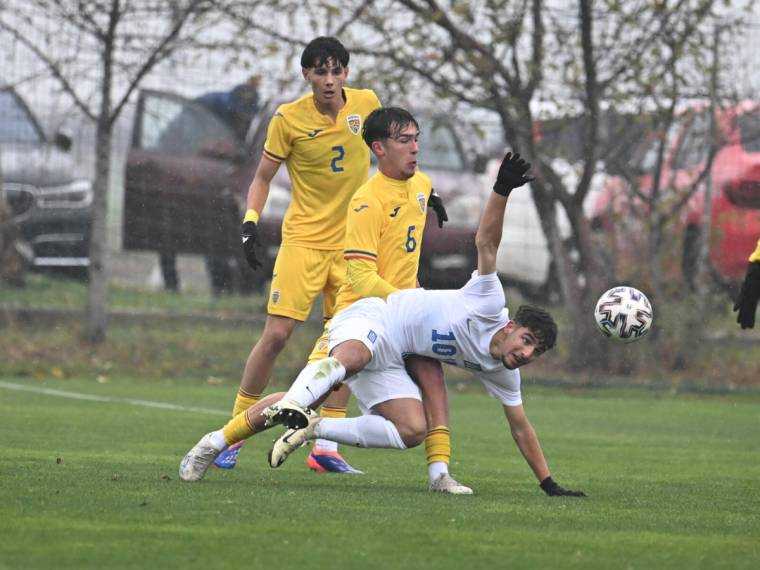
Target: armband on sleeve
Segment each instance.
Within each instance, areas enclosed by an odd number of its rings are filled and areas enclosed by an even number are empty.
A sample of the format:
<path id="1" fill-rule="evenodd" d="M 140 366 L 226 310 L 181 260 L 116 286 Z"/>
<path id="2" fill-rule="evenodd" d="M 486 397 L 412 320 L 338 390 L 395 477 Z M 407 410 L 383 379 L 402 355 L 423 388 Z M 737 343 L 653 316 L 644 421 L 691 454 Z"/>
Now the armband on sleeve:
<path id="1" fill-rule="evenodd" d="M 375 263 L 371 261 L 363 259 L 347 259 L 347 279 L 349 284 L 354 292 L 361 297 L 379 297 L 383 299 L 398 289 L 381 278 L 377 272 L 377 267 Z"/>

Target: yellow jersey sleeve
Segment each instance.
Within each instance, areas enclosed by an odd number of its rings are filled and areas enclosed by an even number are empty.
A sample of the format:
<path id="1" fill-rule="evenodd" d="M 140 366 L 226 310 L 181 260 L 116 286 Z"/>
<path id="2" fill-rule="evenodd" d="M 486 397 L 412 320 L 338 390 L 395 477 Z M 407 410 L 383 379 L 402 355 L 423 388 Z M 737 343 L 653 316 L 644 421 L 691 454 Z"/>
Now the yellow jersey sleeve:
<path id="1" fill-rule="evenodd" d="M 264 153 L 271 159 L 277 162 L 282 162 L 286 160 L 291 152 L 292 142 L 288 132 L 288 126 L 286 120 L 279 107 L 268 124 L 267 137 L 264 146 Z"/>
<path id="2" fill-rule="evenodd" d="M 346 280 L 351 289 L 359 298 L 374 297 L 379 297 L 383 299 L 398 289 L 383 279 L 378 273 L 376 262 L 356 257 L 348 260 L 347 265 Z"/>
<path id="3" fill-rule="evenodd" d="M 760 262 L 760 240 L 759 238 L 756 248 L 749 258 L 749 262 Z"/>

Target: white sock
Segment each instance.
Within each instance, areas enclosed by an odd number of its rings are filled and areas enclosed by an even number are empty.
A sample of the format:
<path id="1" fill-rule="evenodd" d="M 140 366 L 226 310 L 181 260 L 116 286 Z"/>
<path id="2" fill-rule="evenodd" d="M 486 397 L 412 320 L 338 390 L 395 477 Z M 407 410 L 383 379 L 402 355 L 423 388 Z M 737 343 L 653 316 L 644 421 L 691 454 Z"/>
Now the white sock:
<path id="1" fill-rule="evenodd" d="M 378 415 L 364 415 L 356 418 L 323 418 L 316 427 L 314 434 L 318 437 L 349 445 L 367 448 L 384 448 L 407 449 L 397 429 L 393 423 Z"/>
<path id="2" fill-rule="evenodd" d="M 437 461 L 429 464 L 428 466 L 429 482 L 431 483 L 438 479 L 442 474 L 448 474 L 448 463 L 441 461 Z"/>
<path id="3" fill-rule="evenodd" d="M 300 373 L 284 397 L 302 406 L 310 406 L 346 377 L 346 369 L 337 359 L 330 357 L 319 361 L 308 364 Z"/>
<path id="4" fill-rule="evenodd" d="M 222 450 L 227 447 L 226 439 L 223 434 L 223 430 L 218 430 L 211 433 L 211 438 L 210 436 L 211 444 L 218 450 Z"/>
<path id="5" fill-rule="evenodd" d="M 314 449 L 317 449 L 322 452 L 337 452 L 338 448 L 338 444 L 337 442 L 319 438 L 314 443 Z"/>

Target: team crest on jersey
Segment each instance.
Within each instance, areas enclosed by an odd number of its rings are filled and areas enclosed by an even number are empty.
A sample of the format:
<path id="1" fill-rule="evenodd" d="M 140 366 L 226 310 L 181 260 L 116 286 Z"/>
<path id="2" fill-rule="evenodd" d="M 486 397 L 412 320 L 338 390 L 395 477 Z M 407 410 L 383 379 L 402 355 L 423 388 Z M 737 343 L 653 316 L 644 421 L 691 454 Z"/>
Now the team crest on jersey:
<path id="1" fill-rule="evenodd" d="M 426 199 L 424 193 L 421 192 L 417 194 L 417 199 L 420 209 L 421 213 L 425 213 L 426 203 Z"/>
<path id="2" fill-rule="evenodd" d="M 361 116 L 357 114 L 352 114 L 347 117 L 347 121 L 349 129 L 354 135 L 358 135 L 361 129 Z"/>
<path id="3" fill-rule="evenodd" d="M 271 296 L 271 300 L 273 304 L 277 304 L 280 298 L 280 290 L 276 290 L 272 292 Z"/>

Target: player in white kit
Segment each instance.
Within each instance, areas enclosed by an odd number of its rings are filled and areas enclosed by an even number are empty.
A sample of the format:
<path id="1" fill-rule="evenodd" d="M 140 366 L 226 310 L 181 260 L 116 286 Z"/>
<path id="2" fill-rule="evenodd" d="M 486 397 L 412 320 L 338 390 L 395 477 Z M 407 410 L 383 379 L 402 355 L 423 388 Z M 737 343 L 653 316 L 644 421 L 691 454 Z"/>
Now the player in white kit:
<path id="1" fill-rule="evenodd" d="M 403 449 L 419 445 L 426 436 L 426 422 L 419 389 L 405 370 L 404 356 L 412 354 L 426 356 L 473 371 L 490 394 L 502 403 L 513 437 L 544 491 L 550 495 L 584 496 L 583 492 L 564 489 L 553 481 L 536 434 L 522 407 L 519 369 L 555 345 L 557 328 L 549 313 L 535 307 L 522 306 L 510 320 L 502 287 L 496 272 L 496 256 L 501 237 L 505 207 L 510 191 L 533 179 L 526 175 L 531 165 L 509 152 L 503 161 L 492 193 L 483 212 L 477 234 L 478 268 L 464 288 L 446 291 L 405 290 L 392 293 L 386 301 L 376 298 L 362 299 L 336 315 L 329 327 L 330 357 L 310 364 L 302 371 L 287 393 L 270 396 L 248 411 L 245 437 L 279 423 L 291 428 L 276 441 L 269 457 L 271 467 L 279 467 L 293 451 L 308 441 L 319 437 L 355 446 Z M 180 478 L 189 481 L 201 479 L 218 452 L 232 442 L 219 431 L 207 434 L 185 457 L 180 467 Z M 317 405 L 341 382 L 348 383 L 365 415 L 354 418 L 321 418 L 308 407 Z"/>

